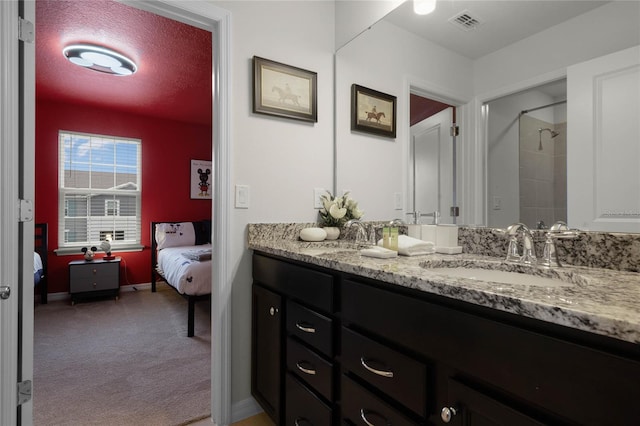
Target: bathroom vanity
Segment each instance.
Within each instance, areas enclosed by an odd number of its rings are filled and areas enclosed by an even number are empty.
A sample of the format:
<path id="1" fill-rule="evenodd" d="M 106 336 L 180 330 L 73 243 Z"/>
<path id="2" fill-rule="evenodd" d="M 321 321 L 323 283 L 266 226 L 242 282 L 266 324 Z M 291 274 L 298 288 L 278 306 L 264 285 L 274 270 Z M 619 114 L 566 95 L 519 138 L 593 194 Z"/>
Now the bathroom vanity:
<path id="1" fill-rule="evenodd" d="M 431 267 L 453 262 L 461 264 L 501 263 L 501 259 L 470 255 L 435 255 L 387 260 L 364 258 L 353 245 L 250 239 L 253 256 L 252 394 L 277 424 L 443 424 L 470 425 L 483 424 L 521 425 L 538 424 L 638 424 L 640 414 L 640 336 L 640 278 L 635 273 L 567 267 L 559 287 L 483 282 L 447 275 Z"/>

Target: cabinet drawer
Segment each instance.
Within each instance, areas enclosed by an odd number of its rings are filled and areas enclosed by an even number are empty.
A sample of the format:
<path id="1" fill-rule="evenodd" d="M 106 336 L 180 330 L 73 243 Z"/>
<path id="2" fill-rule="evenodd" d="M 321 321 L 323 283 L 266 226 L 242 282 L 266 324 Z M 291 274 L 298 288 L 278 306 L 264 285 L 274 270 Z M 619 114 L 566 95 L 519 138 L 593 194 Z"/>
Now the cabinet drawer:
<path id="1" fill-rule="evenodd" d="M 349 378 L 343 375 L 341 378 L 342 398 L 342 412 L 343 422 L 348 422 L 358 425 L 392 425 L 397 426 L 418 424 L 376 396 L 372 394 L 361 386 Z"/>
<path id="2" fill-rule="evenodd" d="M 286 374 L 286 425 L 315 426 L 332 425 L 332 410 L 302 384 L 290 374 Z"/>
<path id="3" fill-rule="evenodd" d="M 427 401 L 427 369 L 424 364 L 349 329 L 343 327 L 342 338 L 342 358 L 343 368 L 349 370 L 416 413 L 421 416 L 425 416 Z"/>
<path id="4" fill-rule="evenodd" d="M 329 313 L 333 312 L 333 283 L 334 279 L 332 275 L 313 270 L 261 255 L 255 254 L 253 258 L 253 279 L 279 292 L 285 293 L 289 297 L 299 300 L 310 306 Z"/>
<path id="5" fill-rule="evenodd" d="M 74 265 L 69 266 L 70 288 L 70 292 L 72 293 L 115 289 L 119 287 L 119 262 L 117 263 L 97 263 L 93 264 L 89 263 Z"/>
<path id="6" fill-rule="evenodd" d="M 640 362 L 568 341 L 530 329 L 521 328 L 505 322 L 504 317 L 493 318 L 448 307 L 412 296 L 405 295 L 350 280 L 343 280 L 341 287 L 341 317 L 344 322 L 357 324 L 361 328 L 430 359 L 439 360 L 456 370 L 480 383 L 487 383 L 512 399 L 524 400 L 554 415 L 566 418 L 581 424 L 620 424 L 611 420 L 614 413 L 621 413 L 626 418 L 640 418 L 640 406 L 637 402 L 638 386 L 640 382 Z M 541 320 L 535 327 L 541 331 L 544 324 Z M 609 403 L 602 404 L 604 395 Z"/>
<path id="7" fill-rule="evenodd" d="M 331 319 L 304 307 L 292 301 L 287 301 L 287 329 L 288 333 L 297 337 L 320 351 L 329 357 L 333 355 L 332 332 L 332 321 Z"/>
<path id="8" fill-rule="evenodd" d="M 332 400 L 332 384 L 333 364 L 325 360 L 311 350 L 305 347 L 290 337 L 287 341 L 287 368 L 298 376 L 316 390 L 323 396 L 329 400 Z"/>

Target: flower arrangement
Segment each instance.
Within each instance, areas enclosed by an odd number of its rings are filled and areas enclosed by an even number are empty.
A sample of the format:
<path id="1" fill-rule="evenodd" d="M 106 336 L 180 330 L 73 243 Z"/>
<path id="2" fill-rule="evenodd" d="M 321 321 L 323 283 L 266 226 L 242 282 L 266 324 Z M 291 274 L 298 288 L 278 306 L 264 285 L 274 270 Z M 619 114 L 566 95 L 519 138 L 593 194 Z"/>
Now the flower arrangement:
<path id="1" fill-rule="evenodd" d="M 352 219 L 359 219 L 363 216 L 364 212 L 358 209 L 358 203 L 350 197 L 348 191 L 341 197 L 335 197 L 327 190 L 327 194 L 321 196 L 323 207 L 319 212 L 321 224 L 326 227 L 341 227 L 348 221 Z"/>

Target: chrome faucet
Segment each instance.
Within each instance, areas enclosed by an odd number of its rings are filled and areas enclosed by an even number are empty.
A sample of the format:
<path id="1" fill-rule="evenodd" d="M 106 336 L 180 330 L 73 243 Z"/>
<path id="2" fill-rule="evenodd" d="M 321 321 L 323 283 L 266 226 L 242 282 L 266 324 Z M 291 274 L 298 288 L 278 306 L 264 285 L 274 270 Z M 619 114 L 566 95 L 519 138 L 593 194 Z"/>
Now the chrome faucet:
<path id="1" fill-rule="evenodd" d="M 516 262 L 526 264 L 537 264 L 537 259 L 535 253 L 535 249 L 533 240 L 533 236 L 530 229 L 524 223 L 514 223 L 508 227 L 505 233 L 509 238 L 509 245 L 507 251 L 506 261 L 511 262 Z M 521 257 L 518 250 L 518 236 L 522 236 L 523 246 L 523 253 Z"/>
<path id="2" fill-rule="evenodd" d="M 389 222 L 389 226 L 394 227 L 402 226 L 406 226 L 406 223 L 401 219 L 397 218 L 395 219 L 394 219 Z"/>
<path id="3" fill-rule="evenodd" d="M 408 216 L 412 216 L 412 220 L 409 222 L 412 224 L 419 224 L 420 222 L 420 213 L 417 211 L 413 211 L 415 212 L 409 212 L 405 214 Z"/>
<path id="4" fill-rule="evenodd" d="M 575 238 L 579 235 L 579 231 L 570 229 L 564 221 L 556 221 L 545 234 L 546 237 L 543 254 L 542 258 L 539 263 L 541 266 L 552 267 L 560 267 L 562 266 L 557 256 L 557 252 L 556 239 L 570 239 Z"/>
<path id="5" fill-rule="evenodd" d="M 357 219 L 348 220 L 344 226 L 348 228 L 354 225 L 356 225 L 358 228 L 356 236 L 356 243 L 362 243 L 376 245 L 375 233 L 375 229 L 372 225 L 370 234 L 369 232 L 368 234 L 366 225 Z"/>
<path id="6" fill-rule="evenodd" d="M 439 222 L 440 213 L 437 211 L 433 211 L 435 212 L 425 213 L 421 213 L 420 212 L 419 217 L 431 217 L 434 219 L 433 220 L 432 224 L 437 225 Z"/>

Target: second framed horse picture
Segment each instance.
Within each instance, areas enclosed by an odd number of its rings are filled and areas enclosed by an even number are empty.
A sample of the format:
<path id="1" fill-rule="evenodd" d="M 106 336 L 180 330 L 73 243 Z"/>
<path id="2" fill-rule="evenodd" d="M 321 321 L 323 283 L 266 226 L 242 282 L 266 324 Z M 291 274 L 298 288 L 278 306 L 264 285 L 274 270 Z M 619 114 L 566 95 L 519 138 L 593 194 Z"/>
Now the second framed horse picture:
<path id="1" fill-rule="evenodd" d="M 369 133 L 394 138 L 396 137 L 396 97 L 378 91 L 353 84 L 351 96 L 351 130 Z"/>
<path id="2" fill-rule="evenodd" d="M 253 112 L 258 113 L 312 122 L 317 122 L 317 73 L 255 56 L 253 60 L 254 75 L 253 102 Z"/>

